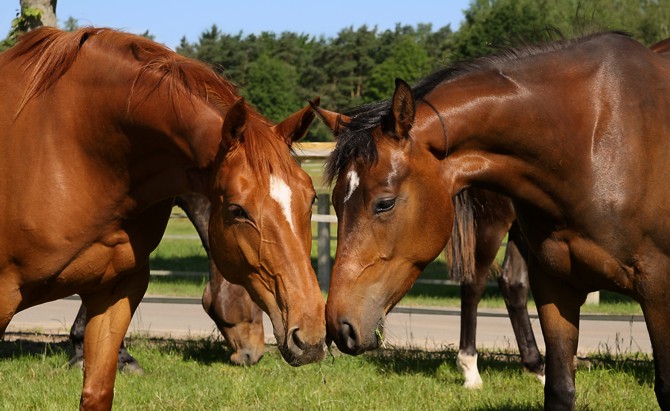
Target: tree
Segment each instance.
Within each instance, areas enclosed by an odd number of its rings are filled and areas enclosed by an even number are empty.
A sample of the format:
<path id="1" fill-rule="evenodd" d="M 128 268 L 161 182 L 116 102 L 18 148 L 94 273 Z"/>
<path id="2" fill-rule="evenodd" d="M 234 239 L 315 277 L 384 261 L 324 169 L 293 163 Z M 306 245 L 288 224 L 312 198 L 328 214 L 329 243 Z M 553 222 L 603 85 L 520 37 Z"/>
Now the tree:
<path id="1" fill-rule="evenodd" d="M 276 122 L 281 121 L 303 104 L 295 93 L 298 83 L 298 76 L 294 67 L 288 63 L 272 57 L 265 53 L 249 64 L 249 68 L 247 76 L 248 82 L 247 86 L 241 90 L 242 94 L 266 116 Z"/>
<path id="2" fill-rule="evenodd" d="M 407 82 L 412 83 L 424 76 L 428 74 L 431 67 L 429 58 L 425 49 L 420 45 L 410 36 L 402 36 L 393 45 L 391 54 L 382 62 L 374 67 L 371 72 L 367 84 L 367 89 L 365 93 L 365 102 L 371 102 L 391 98 L 395 86 L 395 78 L 401 78 Z"/>
<path id="3" fill-rule="evenodd" d="M 18 38 L 22 34 L 41 26 L 56 26 L 56 10 L 57 0 L 19 0 L 20 8 L 12 22 L 10 31 L 8 35 L 4 40 L 0 41 L 0 51 L 4 50 L 15 44 Z"/>

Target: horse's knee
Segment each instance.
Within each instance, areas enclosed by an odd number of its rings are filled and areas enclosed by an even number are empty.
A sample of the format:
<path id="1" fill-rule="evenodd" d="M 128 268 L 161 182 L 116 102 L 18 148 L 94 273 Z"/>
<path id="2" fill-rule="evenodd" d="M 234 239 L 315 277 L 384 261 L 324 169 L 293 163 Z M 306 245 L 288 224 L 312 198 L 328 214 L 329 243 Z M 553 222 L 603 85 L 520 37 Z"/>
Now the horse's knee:
<path id="1" fill-rule="evenodd" d="M 113 386 L 108 387 L 97 387 L 93 388 L 85 387 L 82 391 L 80 402 L 80 410 L 111 410 L 113 399 Z"/>

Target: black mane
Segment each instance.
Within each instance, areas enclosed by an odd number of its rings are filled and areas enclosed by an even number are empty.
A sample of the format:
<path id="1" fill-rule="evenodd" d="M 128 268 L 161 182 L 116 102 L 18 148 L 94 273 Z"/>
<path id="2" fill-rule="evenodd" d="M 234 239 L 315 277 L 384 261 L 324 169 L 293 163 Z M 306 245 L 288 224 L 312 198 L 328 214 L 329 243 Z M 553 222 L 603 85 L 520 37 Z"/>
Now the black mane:
<path id="1" fill-rule="evenodd" d="M 381 101 L 360 106 L 344 113 L 352 119 L 348 123 L 341 121 L 336 147 L 329 157 L 326 166 L 326 180 L 331 184 L 350 162 L 360 159 L 369 164 L 377 161 L 378 155 L 375 140 L 371 136 L 373 130 L 386 121 L 391 114 L 391 99 Z M 572 39 L 561 38 L 557 41 L 537 44 L 524 44 L 518 47 L 504 49 L 496 54 L 458 63 L 439 70 L 423 78 L 412 88 L 415 99 L 420 100 L 436 87 L 445 82 L 463 75 L 501 67 L 502 65 L 528 57 L 565 49 L 571 45 L 584 42 L 600 36 L 619 35 L 630 37 L 628 33 L 617 31 L 610 31 L 592 34 Z"/>

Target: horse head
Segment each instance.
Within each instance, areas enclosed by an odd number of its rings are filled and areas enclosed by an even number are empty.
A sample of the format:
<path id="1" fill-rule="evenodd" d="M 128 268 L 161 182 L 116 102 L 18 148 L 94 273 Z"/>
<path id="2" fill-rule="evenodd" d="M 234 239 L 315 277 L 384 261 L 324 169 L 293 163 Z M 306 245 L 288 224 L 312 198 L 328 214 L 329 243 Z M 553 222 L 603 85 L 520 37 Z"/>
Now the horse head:
<path id="1" fill-rule="evenodd" d="M 366 106 L 364 112 L 354 113 L 349 117 L 315 107 L 319 116 L 335 133 L 338 143 L 329 160 L 328 177 L 334 181 L 333 202 L 338 218 L 338 245 L 326 310 L 328 336 L 335 341 L 339 349 L 345 353 L 356 354 L 375 348 L 380 344 L 385 316 L 409 289 L 425 266 L 441 252 L 450 236 L 453 214 L 451 197 L 443 182 L 433 176 L 442 156 L 423 149 L 412 137 L 412 128 L 422 126 L 414 123 L 415 105 L 411 90 L 404 82 L 399 82 L 392 101 L 378 106 Z"/>
<path id="2" fill-rule="evenodd" d="M 290 116 L 279 124 L 272 126 L 247 106 L 243 99 L 238 99 L 226 112 L 223 124 L 220 153 L 217 157 L 210 198 L 212 205 L 209 229 L 212 258 L 229 281 L 243 285 L 249 292 L 252 298 L 270 317 L 279 348 L 286 361 L 293 365 L 299 365 L 323 359 L 325 351 L 325 338 L 324 302 L 310 261 L 311 239 L 311 208 L 316 195 L 310 178 L 291 157 L 290 144 L 304 136 L 314 116 L 308 107 Z"/>

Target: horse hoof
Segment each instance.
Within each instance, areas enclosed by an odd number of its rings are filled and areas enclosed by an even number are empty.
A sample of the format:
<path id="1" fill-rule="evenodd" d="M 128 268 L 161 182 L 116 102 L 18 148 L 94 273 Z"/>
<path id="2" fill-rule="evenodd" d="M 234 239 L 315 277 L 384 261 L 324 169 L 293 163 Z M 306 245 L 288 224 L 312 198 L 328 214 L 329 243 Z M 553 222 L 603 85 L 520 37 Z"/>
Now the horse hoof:
<path id="1" fill-rule="evenodd" d="M 125 374 L 136 375 L 144 375 L 144 371 L 142 367 L 136 362 L 127 362 L 129 363 L 124 363 L 122 364 L 118 367 L 119 371 L 125 373 Z"/>
<path id="2" fill-rule="evenodd" d="M 70 368 L 77 369 L 83 369 L 84 364 L 83 359 L 72 358 L 69 362 L 68 365 Z"/>
<path id="3" fill-rule="evenodd" d="M 481 379 L 481 378 L 473 380 L 470 381 L 466 380 L 463 386 L 467 389 L 474 390 L 478 390 L 482 388 L 483 387 L 483 383 Z"/>

